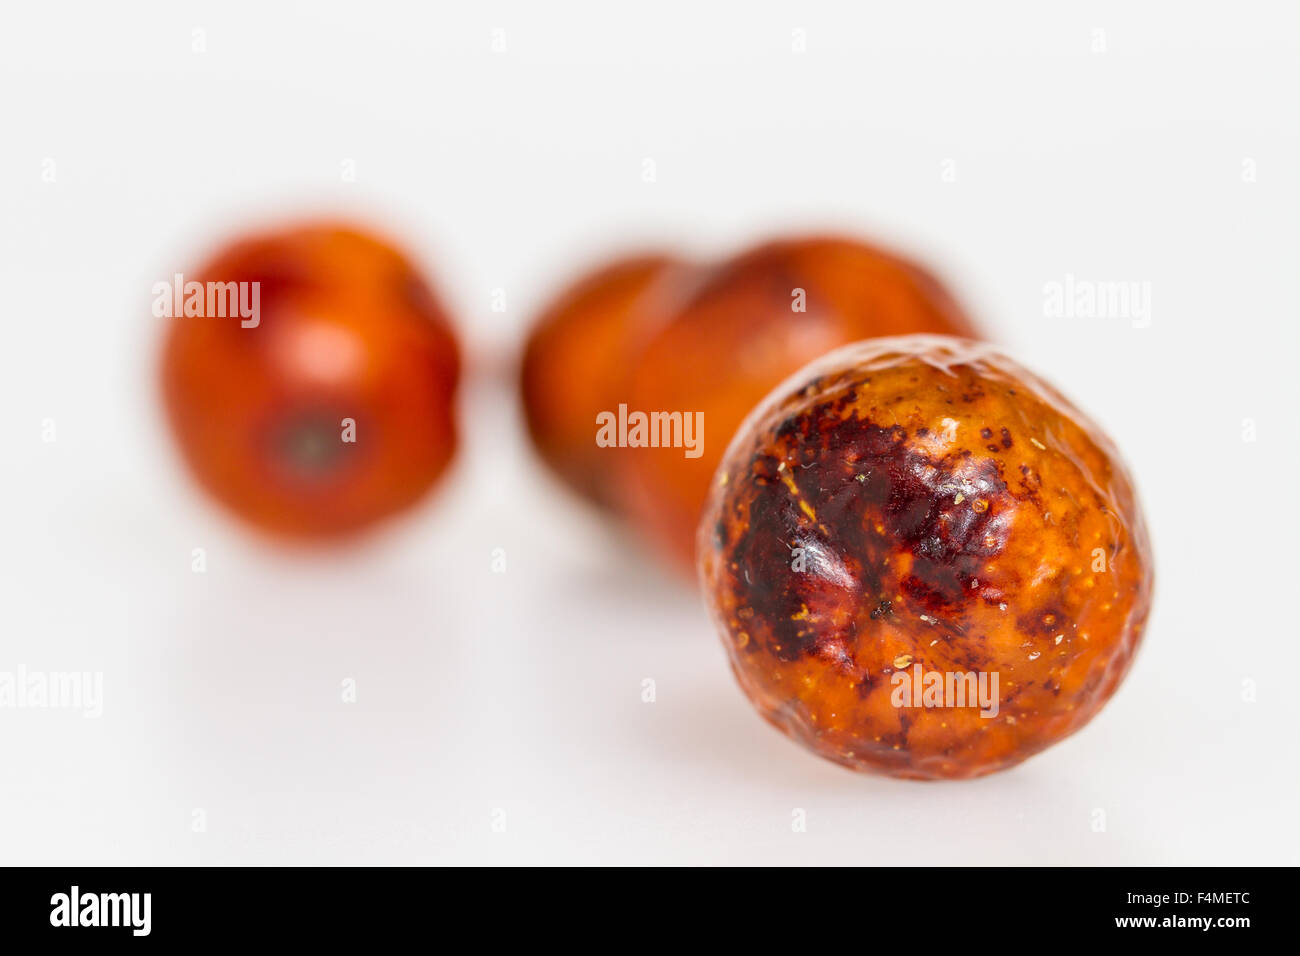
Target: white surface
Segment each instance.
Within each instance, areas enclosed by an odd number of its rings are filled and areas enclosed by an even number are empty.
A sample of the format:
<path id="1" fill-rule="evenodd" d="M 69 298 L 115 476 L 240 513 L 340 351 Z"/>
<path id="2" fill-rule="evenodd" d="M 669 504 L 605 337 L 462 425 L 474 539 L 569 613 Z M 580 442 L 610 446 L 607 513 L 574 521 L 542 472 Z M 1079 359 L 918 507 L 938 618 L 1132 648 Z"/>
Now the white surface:
<path id="1" fill-rule="evenodd" d="M 104 714 L 0 709 L 0 863 L 467 862 L 1300 863 L 1295 815 L 1296 517 L 1300 137 L 1295 122 L 1300 15 L 1290 3 L 1045 5 L 791 4 L 464 4 L 453 12 L 387 3 L 192 3 L 7 5 L 0 23 L 0 290 L 4 308 L 0 669 L 103 671 Z M 795 225 L 837 225 L 924 254 L 1012 353 L 1056 382 L 1109 428 L 1136 472 L 1158 548 L 1157 602 L 1142 655 L 1119 694 L 1086 730 L 1012 771 L 976 782 L 926 785 L 855 775 L 807 754 L 764 725 L 737 691 L 697 599 L 639 561 L 555 489 L 531 461 L 504 383 L 480 368 L 463 399 L 466 447 L 439 498 L 361 551 L 311 561 L 270 553 L 194 495 L 160 426 L 152 384 L 157 330 L 148 291 L 248 220 L 325 206 L 395 229 L 436 277 L 477 357 L 508 355 L 535 309 L 579 269 L 627 247 L 661 240 L 710 254 Z M 1042 287 L 1065 277 L 1151 282 L 1152 323 L 1044 317 Z M 191 574 L 190 550 L 207 548 L 209 573 Z M 357 680 L 357 704 L 340 703 L 342 679 Z M 656 680 L 657 702 L 641 703 L 642 679 Z M 496 547 L 507 551 L 505 575 L 488 567 Z M 507 312 L 490 311 L 495 288 L 506 290 Z M 807 833 L 792 832 L 794 809 L 807 811 Z"/>

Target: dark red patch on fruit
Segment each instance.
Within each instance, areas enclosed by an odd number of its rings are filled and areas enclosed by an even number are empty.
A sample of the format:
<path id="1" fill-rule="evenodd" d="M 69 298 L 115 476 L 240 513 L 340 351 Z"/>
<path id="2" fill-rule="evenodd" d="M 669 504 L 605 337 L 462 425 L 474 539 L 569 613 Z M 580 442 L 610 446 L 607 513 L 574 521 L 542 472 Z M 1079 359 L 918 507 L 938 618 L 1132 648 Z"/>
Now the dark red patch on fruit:
<path id="1" fill-rule="evenodd" d="M 830 402 L 782 423 L 775 432 L 781 455 L 760 454 L 750 463 L 757 492 L 750 504 L 745 533 L 733 549 L 745 602 L 773 624 L 773 655 L 789 661 L 825 642 L 826 629 L 809 626 L 809 620 L 842 604 L 845 590 L 859 593 L 860 612 L 831 637 L 850 642 L 864 623 L 898 612 L 891 601 L 898 592 L 906 596 L 908 610 L 950 620 L 957 629 L 965 606 L 978 599 L 977 577 L 981 566 L 1002 550 L 1008 532 L 1002 515 L 1013 503 L 996 462 L 963 454 L 934 457 L 909 444 L 905 430 L 840 415 L 840 403 Z"/>

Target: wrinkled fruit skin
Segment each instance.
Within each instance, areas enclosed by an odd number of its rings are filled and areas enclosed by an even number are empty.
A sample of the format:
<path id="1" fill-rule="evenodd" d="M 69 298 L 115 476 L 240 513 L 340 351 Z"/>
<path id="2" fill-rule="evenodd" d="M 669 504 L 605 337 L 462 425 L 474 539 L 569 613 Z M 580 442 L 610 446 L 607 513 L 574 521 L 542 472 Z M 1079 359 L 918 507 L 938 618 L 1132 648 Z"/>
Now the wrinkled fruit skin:
<path id="1" fill-rule="evenodd" d="M 240 319 L 215 315 L 169 317 L 161 364 L 162 387 L 170 426 L 185 460 L 205 490 L 241 517 L 274 536 L 311 541 L 350 535 L 412 505 L 431 488 L 450 462 L 456 443 L 454 399 L 460 368 L 459 352 L 449 319 L 423 278 L 402 255 L 384 242 L 343 225 L 312 224 L 247 238 L 230 245 L 184 278 L 189 282 L 260 282 L 260 317 L 255 327 L 241 327 Z M 345 441 L 345 418 L 355 421 L 354 441 Z"/>
<path id="2" fill-rule="evenodd" d="M 937 280 L 919 266 L 896 255 L 853 240 L 819 236 L 768 242 L 725 262 L 700 284 L 683 308 L 639 351 L 629 384 L 629 407 L 645 411 L 703 412 L 704 440 L 701 457 L 687 459 L 678 448 L 632 449 L 624 458 L 623 504 L 637 526 L 685 571 L 694 573 L 695 532 L 713 475 L 732 436 L 751 409 L 783 380 L 813 359 L 848 343 L 879 336 L 930 332 L 975 337 L 971 322 Z M 802 290 L 804 311 L 796 311 L 796 290 Z"/>
<path id="3" fill-rule="evenodd" d="M 1008 768 L 1082 727 L 1111 696 L 1130 665 L 1148 616 L 1153 580 L 1150 544 L 1132 484 L 1110 441 L 1057 391 L 987 346 L 944 336 L 905 336 L 860 343 L 838 350 L 794 375 L 753 412 L 726 453 L 699 526 L 700 581 L 743 691 L 766 719 L 810 750 L 853 769 L 912 778 L 965 778 Z M 895 707 L 895 673 L 913 676 L 927 671 L 999 674 L 998 714 L 986 719 L 976 707 Z"/>
<path id="4" fill-rule="evenodd" d="M 580 279 L 561 294 L 538 319 L 527 338 L 520 369 L 521 398 L 529 435 L 542 460 L 571 491 L 608 512 L 618 511 L 618 470 L 614 460 L 620 450 L 596 445 L 597 416 L 628 400 L 625 383 L 633 352 L 670 310 L 678 292 L 695 270 L 668 255 L 650 254 L 616 261 Z"/>

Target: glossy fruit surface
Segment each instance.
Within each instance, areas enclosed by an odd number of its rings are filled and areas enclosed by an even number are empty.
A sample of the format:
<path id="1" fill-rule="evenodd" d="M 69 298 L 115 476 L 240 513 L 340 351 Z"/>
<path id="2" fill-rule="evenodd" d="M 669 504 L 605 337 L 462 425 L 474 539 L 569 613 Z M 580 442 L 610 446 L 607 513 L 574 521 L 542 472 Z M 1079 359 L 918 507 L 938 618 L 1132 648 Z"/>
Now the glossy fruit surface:
<path id="1" fill-rule="evenodd" d="M 168 316 L 161 371 L 166 410 L 175 439 L 198 481 L 219 501 L 262 530 L 294 539 L 321 539 L 355 532 L 412 505 L 432 487 L 452 458 L 456 440 L 454 397 L 459 374 L 459 352 L 448 317 L 421 275 L 402 254 L 383 241 L 345 225 L 322 223 L 251 236 L 226 247 L 185 279 L 187 283 L 245 283 L 258 290 L 259 315 L 248 323 L 205 307 L 205 314 Z"/>
<path id="2" fill-rule="evenodd" d="M 1151 546 L 1131 481 L 1110 441 L 1055 389 L 985 345 L 944 336 L 908 336 L 874 340 L 839 349 L 785 381 L 749 418 L 726 453 L 699 527 L 701 582 L 736 675 L 751 703 L 774 725 L 821 756 L 856 769 L 917 778 L 975 777 L 1013 765 L 1083 726 L 1111 696 L 1128 668 L 1148 617 L 1152 588 Z M 963 706 L 945 689 L 982 672 L 997 692 L 984 707 Z M 925 697 L 930 672 L 942 675 L 944 692 Z"/>
<path id="3" fill-rule="evenodd" d="M 942 286 L 919 266 L 891 253 L 852 240 L 829 237 L 777 241 L 761 245 L 723 264 L 703 281 L 681 311 L 638 353 L 629 385 L 629 406 L 644 411 L 703 413 L 704 441 L 701 456 L 691 459 L 675 448 L 635 449 L 628 454 L 623 498 L 636 523 L 683 568 L 694 570 L 695 529 L 714 472 L 729 441 L 746 415 L 772 388 L 809 361 L 847 343 L 877 336 L 926 332 L 974 336 L 970 322 Z"/>
<path id="4" fill-rule="evenodd" d="M 521 395 L 529 434 L 542 459 L 572 491 L 607 510 L 617 510 L 619 475 L 614 461 L 620 449 L 596 445 L 597 416 L 627 401 L 626 381 L 634 351 L 662 319 L 692 269 L 667 255 L 647 255 L 619 260 L 580 279 L 561 294 L 538 319 L 528 337 L 521 365 Z"/>

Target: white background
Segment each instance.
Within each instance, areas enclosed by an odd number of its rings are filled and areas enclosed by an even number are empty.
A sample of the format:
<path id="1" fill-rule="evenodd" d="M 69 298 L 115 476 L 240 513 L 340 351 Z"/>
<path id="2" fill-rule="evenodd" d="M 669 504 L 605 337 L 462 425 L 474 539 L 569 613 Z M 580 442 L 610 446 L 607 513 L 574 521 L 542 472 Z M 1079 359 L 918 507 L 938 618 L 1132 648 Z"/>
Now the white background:
<path id="1" fill-rule="evenodd" d="M 1293 4 L 604 4 L 218 3 L 8 4 L 0 22 L 0 395 L 1 399 L 0 669 L 103 671 L 104 715 L 0 708 L 0 863 L 290 862 L 1298 863 L 1295 689 L 1297 669 L 1297 412 L 1300 17 Z M 531 459 L 510 394 L 509 362 L 531 315 L 577 271 L 624 250 L 658 243 L 713 256 L 763 236 L 804 227 L 842 227 L 925 257 L 1008 350 L 1058 384 L 1109 429 L 1137 474 L 1157 546 L 1157 600 L 1143 651 L 1121 691 L 1087 729 L 1014 770 L 974 782 L 921 784 L 853 774 L 805 753 L 762 723 L 735 687 L 699 601 L 569 501 Z M 271 551 L 196 495 L 174 457 L 157 408 L 151 288 L 251 221 L 337 210 L 400 236 L 453 306 L 474 367 L 461 406 L 465 441 L 451 477 L 430 504 L 358 549 L 314 559 Z M 1066 278 L 1150 282 L 1153 322 L 1045 317 L 1043 285 Z M 192 548 L 207 550 L 208 573 L 191 573 Z M 505 548 L 507 573 L 490 572 L 491 549 Z M 357 681 L 357 703 L 340 703 L 343 679 Z M 656 681 L 657 702 L 641 702 L 642 679 Z M 493 289 L 505 289 L 507 311 L 491 311 Z"/>

